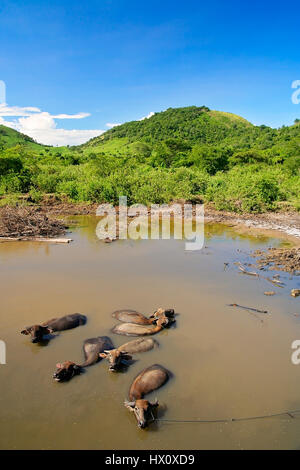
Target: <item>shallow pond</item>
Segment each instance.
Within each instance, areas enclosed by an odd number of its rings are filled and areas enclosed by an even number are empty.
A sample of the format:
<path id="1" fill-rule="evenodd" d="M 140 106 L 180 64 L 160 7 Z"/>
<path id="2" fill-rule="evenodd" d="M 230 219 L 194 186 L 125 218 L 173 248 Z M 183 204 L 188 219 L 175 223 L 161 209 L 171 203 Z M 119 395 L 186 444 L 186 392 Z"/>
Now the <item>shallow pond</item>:
<path id="1" fill-rule="evenodd" d="M 205 248 L 199 253 L 186 252 L 182 240 L 117 241 L 111 244 L 103 244 L 95 236 L 96 219 L 92 217 L 78 217 L 80 226 L 73 230 L 71 245 L 50 245 L 26 242 L 0 243 L 1 324 L 0 337 L 7 345 L 7 365 L 0 365 L 0 449 L 185 449 L 300 448 L 300 417 L 293 419 L 286 416 L 260 420 L 223 423 L 177 423 L 155 422 L 145 431 L 137 429 L 134 417 L 123 405 L 131 382 L 138 372 L 148 365 L 159 363 L 171 370 L 174 376 L 165 386 L 150 396 L 159 398 L 158 418 L 184 420 L 247 417 L 300 408 L 300 367 L 291 363 L 291 343 L 300 337 L 299 299 L 288 296 L 292 287 L 299 287 L 300 277 L 292 279 L 285 273 L 280 275 L 286 286 L 280 289 L 265 281 L 239 273 L 234 261 L 251 262 L 248 254 L 251 250 L 279 245 L 279 240 L 269 238 L 240 236 L 231 228 L 219 225 L 206 226 Z M 54 382 L 52 376 L 57 362 L 69 359 L 81 363 L 83 339 L 108 334 L 117 346 L 131 339 L 111 334 L 110 329 L 117 323 L 110 315 L 115 309 L 130 308 L 149 315 L 159 306 L 176 309 L 178 313 L 176 327 L 164 330 L 155 337 L 160 345 L 158 349 L 136 356 L 137 361 L 124 373 L 110 373 L 107 362 L 102 361 L 87 369 L 85 373 L 64 384 Z M 32 344 L 28 337 L 19 334 L 23 327 L 75 311 L 88 315 L 87 325 L 59 334 L 45 346 Z M 256 314 L 226 305 L 236 303 L 269 311 L 270 315 Z M 266 298 L 264 291 L 276 290 L 276 296 Z"/>

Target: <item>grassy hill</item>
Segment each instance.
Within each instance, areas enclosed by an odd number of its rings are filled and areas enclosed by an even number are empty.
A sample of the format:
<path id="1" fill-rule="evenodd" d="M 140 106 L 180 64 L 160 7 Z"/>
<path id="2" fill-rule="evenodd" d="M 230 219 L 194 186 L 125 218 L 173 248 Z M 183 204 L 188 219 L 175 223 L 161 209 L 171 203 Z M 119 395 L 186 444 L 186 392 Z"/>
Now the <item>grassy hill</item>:
<path id="1" fill-rule="evenodd" d="M 111 202 L 117 204 L 119 195 L 127 195 L 130 203 L 164 203 L 180 198 L 192 200 L 197 199 L 214 202 L 217 208 L 240 212 L 249 211 L 259 212 L 283 207 L 300 209 L 300 122 L 292 126 L 275 129 L 265 126 L 255 126 L 243 118 L 230 113 L 209 110 L 206 106 L 170 109 L 154 114 L 151 118 L 119 125 L 78 147 L 49 147 L 35 143 L 32 139 L 0 125 L 0 196 L 15 195 L 29 191 L 33 201 L 39 202 L 45 193 L 53 193 L 60 197 L 66 197 L 73 201 Z"/>
<path id="2" fill-rule="evenodd" d="M 20 145 L 25 146 L 29 148 L 35 149 L 39 147 L 43 147 L 43 146 L 34 142 L 30 137 L 19 132 L 6 126 L 0 125 L 0 150 L 4 150 L 10 148 Z"/>
<path id="3" fill-rule="evenodd" d="M 150 118 L 139 121 L 133 121 L 115 127 L 100 136 L 90 140 L 78 148 L 84 152 L 100 152 L 110 155 L 139 155 L 151 153 L 163 143 L 169 140 L 176 141 L 179 146 L 191 150 L 195 147 L 203 146 L 210 149 L 219 147 L 223 148 L 229 148 L 233 153 L 243 151 L 253 150 L 264 152 L 277 159 L 300 155 L 300 123 L 288 127 L 284 126 L 279 129 L 274 129 L 267 126 L 255 126 L 248 121 L 241 117 L 230 113 L 210 110 L 206 107 L 191 107 L 171 109 L 156 114 Z"/>
<path id="4" fill-rule="evenodd" d="M 227 138 L 238 138 L 254 126 L 244 119 L 233 114 L 214 111 L 210 111 L 207 107 L 199 107 L 193 106 L 184 108 L 170 108 L 162 112 L 156 113 L 150 118 L 139 121 L 133 121 L 114 127 L 99 137 L 92 139 L 82 147 L 86 148 L 104 146 L 110 141 L 117 139 L 126 139 L 126 143 L 132 143 L 136 141 L 142 141 L 151 145 L 169 138 L 181 139 L 191 143 L 200 143 L 215 144 Z M 120 140 L 120 144 L 125 141 Z"/>

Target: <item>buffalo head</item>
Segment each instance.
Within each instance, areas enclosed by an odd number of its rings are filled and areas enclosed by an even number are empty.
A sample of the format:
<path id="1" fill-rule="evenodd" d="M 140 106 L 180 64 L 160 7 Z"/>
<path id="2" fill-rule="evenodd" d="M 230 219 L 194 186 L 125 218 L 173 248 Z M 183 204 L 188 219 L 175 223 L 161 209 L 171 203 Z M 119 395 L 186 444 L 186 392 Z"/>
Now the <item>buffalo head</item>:
<path id="1" fill-rule="evenodd" d="M 37 325 L 33 325 L 33 326 L 27 328 L 21 331 L 21 334 L 27 335 L 31 335 L 31 339 L 32 343 L 37 343 L 42 341 L 44 336 L 51 334 L 53 331 L 52 329 L 46 326 Z"/>
<path id="2" fill-rule="evenodd" d="M 175 313 L 173 309 L 168 309 L 158 308 L 150 317 L 151 319 L 152 317 L 155 323 L 156 320 L 156 324 L 160 319 L 161 321 L 163 326 L 166 326 L 171 324 L 175 322 L 175 318 L 174 317 Z"/>
<path id="3" fill-rule="evenodd" d="M 53 378 L 58 382 L 62 382 L 70 380 L 70 379 L 76 375 L 80 374 L 81 370 L 82 370 L 81 367 L 70 361 L 66 361 L 62 363 L 58 363 L 56 366 L 57 370 L 56 371 L 53 375 Z"/>
<path id="4" fill-rule="evenodd" d="M 120 351 L 117 349 L 113 349 L 111 350 L 106 350 L 103 352 L 99 354 L 99 357 L 103 359 L 107 358 L 109 363 L 109 370 L 112 371 L 116 371 L 122 364 L 127 363 L 127 361 L 132 359 L 132 356 L 128 354 L 128 353 L 124 351 Z"/>
<path id="5" fill-rule="evenodd" d="M 134 412 L 139 428 L 144 429 L 149 423 L 149 421 L 153 420 L 153 416 L 152 411 L 158 407 L 158 401 L 157 399 L 152 403 L 147 400 L 143 399 L 138 399 L 132 402 L 126 401 L 124 403 L 125 407 L 129 409 L 132 412 Z"/>

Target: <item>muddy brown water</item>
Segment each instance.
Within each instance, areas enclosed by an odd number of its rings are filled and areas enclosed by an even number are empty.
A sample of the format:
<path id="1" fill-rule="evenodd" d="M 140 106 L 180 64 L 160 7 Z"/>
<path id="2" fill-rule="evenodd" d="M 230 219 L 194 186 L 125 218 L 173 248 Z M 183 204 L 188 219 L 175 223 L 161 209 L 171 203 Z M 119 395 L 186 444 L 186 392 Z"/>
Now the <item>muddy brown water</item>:
<path id="1" fill-rule="evenodd" d="M 281 417 L 256 421 L 208 424 L 154 423 L 145 431 L 138 429 L 133 415 L 123 405 L 131 382 L 138 372 L 148 365 L 159 362 L 173 372 L 173 377 L 166 386 L 152 394 L 151 398 L 158 397 L 160 403 L 158 417 L 166 419 L 212 419 L 261 415 L 300 407 L 300 367 L 291 363 L 291 343 L 300 336 L 299 301 L 288 296 L 290 288 L 299 287 L 300 279 L 280 273 L 286 285 L 282 290 L 265 281 L 239 274 L 234 261 L 253 261 L 247 256 L 251 250 L 279 245 L 280 241 L 272 238 L 239 236 L 232 228 L 219 225 L 206 226 L 206 247 L 199 253 L 186 253 L 182 240 L 123 241 L 107 244 L 98 241 L 95 235 L 96 220 L 92 217 L 78 217 L 80 225 L 72 234 L 73 243 L 66 246 L 22 242 L 0 243 L 0 267 L 1 309 L 0 338 L 7 344 L 7 365 L 0 365 L 0 449 L 205 449 L 300 448 L 300 418 Z M 83 361 L 82 344 L 84 339 L 100 335 L 109 335 L 117 346 L 127 342 L 128 338 L 111 334 L 110 329 L 116 322 L 110 315 L 115 309 L 128 308 L 151 314 L 159 306 L 174 307 L 178 313 L 176 327 L 164 331 L 155 336 L 160 345 L 158 349 L 136 356 L 137 361 L 124 373 L 111 373 L 103 360 L 66 384 L 55 383 L 52 378 L 56 362 L 66 360 Z M 28 338 L 19 334 L 22 327 L 57 316 L 80 311 L 88 316 L 88 325 L 57 335 L 47 346 L 31 344 Z M 233 302 L 270 311 L 270 316 L 256 315 L 225 305 Z M 263 296 L 265 290 L 275 290 L 277 295 L 273 297 Z M 224 263 L 230 264 L 224 271 Z"/>

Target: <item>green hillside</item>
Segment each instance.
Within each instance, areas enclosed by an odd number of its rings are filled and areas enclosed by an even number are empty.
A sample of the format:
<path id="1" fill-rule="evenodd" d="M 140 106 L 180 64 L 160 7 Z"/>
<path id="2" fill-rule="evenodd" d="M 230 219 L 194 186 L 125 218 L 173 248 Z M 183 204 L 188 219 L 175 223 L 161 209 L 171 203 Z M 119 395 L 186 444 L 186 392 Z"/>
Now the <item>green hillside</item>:
<path id="1" fill-rule="evenodd" d="M 37 148 L 41 146 L 35 143 L 30 137 L 20 133 L 17 131 L 6 126 L 0 125 L 0 150 L 4 150 L 19 145 L 25 146 L 31 148 Z"/>
<path id="2" fill-rule="evenodd" d="M 110 140 L 126 138 L 128 142 L 141 141 L 153 144 L 169 138 L 173 138 L 185 140 L 191 143 L 202 142 L 200 143 L 214 144 L 218 143 L 224 139 L 231 138 L 238 138 L 249 129 L 254 128 L 249 122 L 233 114 L 211 111 L 206 106 L 200 107 L 193 106 L 184 108 L 171 108 L 165 111 L 159 113 L 155 113 L 151 118 L 140 121 L 133 121 L 114 127 L 101 136 L 91 140 L 85 145 L 86 147 L 97 146 Z"/>
<path id="3" fill-rule="evenodd" d="M 241 117 L 230 113 L 209 110 L 207 107 L 192 107 L 170 109 L 156 114 L 150 118 L 139 121 L 133 121 L 115 127 L 100 136 L 91 140 L 79 148 L 85 152 L 100 152 L 110 155 L 127 155 L 148 156 L 156 152 L 166 154 L 165 162 L 160 162 L 162 166 L 168 166 L 168 146 L 176 155 L 173 161 L 175 165 L 179 153 L 195 154 L 202 147 L 204 152 L 221 149 L 229 152 L 232 156 L 237 153 L 256 150 L 257 154 L 250 157 L 245 156 L 244 160 L 250 159 L 253 163 L 264 159 L 269 160 L 284 160 L 290 157 L 298 157 L 300 145 L 300 126 L 299 122 L 292 126 L 273 129 L 267 126 L 255 126 Z M 191 158 L 183 162 L 181 157 L 179 165 L 189 166 Z"/>
<path id="4" fill-rule="evenodd" d="M 240 212 L 251 211 L 258 212 L 283 208 L 300 208 L 300 125 L 298 121 L 292 126 L 275 129 L 265 126 L 255 126 L 243 118 L 230 113 L 209 110 L 206 106 L 198 107 L 194 106 L 166 110 L 141 121 L 133 121 L 115 127 L 79 147 L 49 147 L 35 143 L 32 139 L 0 125 L 0 196 L 15 198 L 21 193 L 30 193 L 32 201 L 39 202 L 46 193 L 54 193 L 59 198 L 68 198 L 72 201 L 111 202 L 117 204 L 119 195 L 127 195 L 130 203 L 163 203 L 178 199 L 199 200 L 214 202 L 217 208 Z"/>

